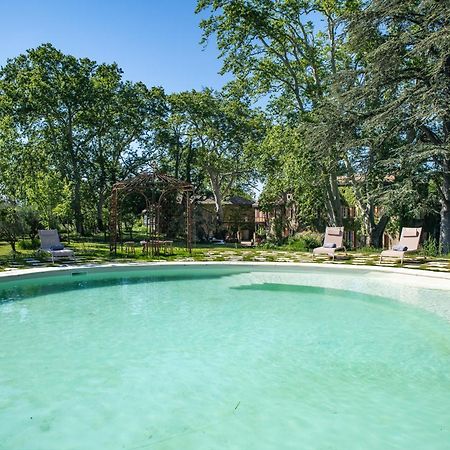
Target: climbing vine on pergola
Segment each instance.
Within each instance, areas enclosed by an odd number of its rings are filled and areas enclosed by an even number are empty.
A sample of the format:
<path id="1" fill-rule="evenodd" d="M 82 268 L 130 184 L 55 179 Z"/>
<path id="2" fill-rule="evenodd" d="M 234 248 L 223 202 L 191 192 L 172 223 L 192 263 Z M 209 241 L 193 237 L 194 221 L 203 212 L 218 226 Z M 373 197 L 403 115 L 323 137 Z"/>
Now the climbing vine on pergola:
<path id="1" fill-rule="evenodd" d="M 109 220 L 110 242 L 110 252 L 117 253 L 117 243 L 122 244 L 121 220 L 120 219 L 123 202 L 126 197 L 131 194 L 139 194 L 145 199 L 147 219 L 147 242 L 151 242 L 159 239 L 160 235 L 161 216 L 163 204 L 163 200 L 170 194 L 181 194 L 182 198 L 181 201 L 185 201 L 185 220 L 186 248 L 190 253 L 192 250 L 192 210 L 191 195 L 193 191 L 192 185 L 184 181 L 169 176 L 155 170 L 152 172 L 146 172 L 128 180 L 118 182 L 113 185 L 110 200 Z M 154 247 L 149 245 L 149 249 L 153 252 Z"/>

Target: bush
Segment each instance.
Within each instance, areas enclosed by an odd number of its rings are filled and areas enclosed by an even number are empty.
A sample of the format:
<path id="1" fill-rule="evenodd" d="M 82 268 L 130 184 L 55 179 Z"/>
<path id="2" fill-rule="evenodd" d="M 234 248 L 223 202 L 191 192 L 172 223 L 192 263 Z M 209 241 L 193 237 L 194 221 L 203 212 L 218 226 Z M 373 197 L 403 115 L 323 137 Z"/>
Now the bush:
<path id="1" fill-rule="evenodd" d="M 40 248 L 40 244 L 39 240 L 33 239 L 35 240 L 24 240 L 19 242 L 18 247 L 23 250 L 36 250 Z"/>
<path id="2" fill-rule="evenodd" d="M 357 248 L 358 253 L 367 254 L 380 253 L 380 252 L 382 249 L 371 246 L 362 246 L 364 247 Z"/>
<path id="3" fill-rule="evenodd" d="M 308 251 L 313 249 L 322 245 L 322 236 L 320 233 L 309 231 L 305 231 L 297 233 L 292 237 L 290 237 L 288 241 L 288 245 L 289 249 L 299 251 Z"/>
<path id="4" fill-rule="evenodd" d="M 424 256 L 435 257 L 442 254 L 442 245 L 438 243 L 436 239 L 434 237 L 430 236 L 423 244 L 422 249 L 422 253 Z"/>
<path id="5" fill-rule="evenodd" d="M 276 243 L 272 242 L 265 242 L 258 245 L 258 248 L 268 250 L 273 250 L 278 248 L 278 246 Z"/>

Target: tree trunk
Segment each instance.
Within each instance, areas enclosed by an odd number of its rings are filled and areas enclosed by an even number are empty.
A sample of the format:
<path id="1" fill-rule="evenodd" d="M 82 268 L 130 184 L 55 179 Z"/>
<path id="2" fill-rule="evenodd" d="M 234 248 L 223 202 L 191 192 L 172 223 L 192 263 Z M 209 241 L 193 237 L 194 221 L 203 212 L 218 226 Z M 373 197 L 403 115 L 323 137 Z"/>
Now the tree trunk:
<path id="1" fill-rule="evenodd" d="M 68 127 L 66 132 L 67 140 L 67 149 L 71 159 L 72 165 L 72 172 L 71 177 L 74 183 L 73 191 L 72 206 L 74 213 L 75 224 L 77 232 L 82 235 L 84 234 L 83 219 L 81 205 L 81 177 L 79 167 L 78 153 L 76 150 L 73 139 L 72 118 L 71 110 L 68 107 Z"/>
<path id="2" fill-rule="evenodd" d="M 374 247 L 379 248 L 383 247 L 383 238 L 384 232 L 389 221 L 390 217 L 386 215 L 383 215 L 377 224 L 372 224 L 370 232 L 370 239 L 371 243 L 370 245 Z"/>
<path id="3" fill-rule="evenodd" d="M 178 137 L 177 138 L 176 146 L 175 161 L 175 171 L 174 176 L 177 180 L 179 177 L 180 168 L 181 158 L 181 149 L 180 143 Z"/>
<path id="4" fill-rule="evenodd" d="M 97 205 L 97 226 L 98 230 L 102 232 L 105 231 L 105 227 L 103 219 L 103 208 L 105 200 L 104 190 L 100 190 Z"/>
<path id="5" fill-rule="evenodd" d="M 186 160 L 186 170 L 185 181 L 188 181 L 186 182 L 191 183 L 191 170 L 193 155 L 192 142 L 190 141 L 187 155 Z"/>
<path id="6" fill-rule="evenodd" d="M 440 219 L 440 244 L 442 248 L 442 252 L 446 254 L 450 252 L 450 160 L 445 160 L 443 167 L 444 171 L 443 177 L 442 192 L 441 204 Z"/>
<path id="7" fill-rule="evenodd" d="M 440 242 L 442 249 L 442 253 L 446 254 L 450 253 L 450 202 L 442 202 L 442 205 L 440 213 Z"/>
<path id="8" fill-rule="evenodd" d="M 85 234 L 84 233 L 83 219 L 81 207 L 81 180 L 77 177 L 74 183 L 74 188 L 72 204 L 73 209 L 74 213 L 75 224 L 77 232 L 81 235 Z"/>
<path id="9" fill-rule="evenodd" d="M 99 194 L 98 198 L 96 216 L 97 214 L 97 227 L 99 232 L 105 231 L 105 227 L 103 219 L 103 208 L 105 201 L 106 180 L 107 178 L 106 173 L 104 152 L 103 151 L 103 143 L 101 134 L 99 131 L 98 136 L 98 162 L 100 173 L 98 191 L 99 189 Z"/>
<path id="10" fill-rule="evenodd" d="M 336 175 L 332 173 L 328 175 L 328 179 L 326 185 L 326 194 L 325 205 L 327 212 L 327 218 L 329 226 L 342 226 L 342 217 L 341 200 L 338 187 L 338 183 Z"/>
<path id="11" fill-rule="evenodd" d="M 219 232 L 223 223 L 224 218 L 223 205 L 223 201 L 219 177 L 217 173 L 211 169 L 207 169 L 215 202 L 216 216 L 216 231 Z"/>

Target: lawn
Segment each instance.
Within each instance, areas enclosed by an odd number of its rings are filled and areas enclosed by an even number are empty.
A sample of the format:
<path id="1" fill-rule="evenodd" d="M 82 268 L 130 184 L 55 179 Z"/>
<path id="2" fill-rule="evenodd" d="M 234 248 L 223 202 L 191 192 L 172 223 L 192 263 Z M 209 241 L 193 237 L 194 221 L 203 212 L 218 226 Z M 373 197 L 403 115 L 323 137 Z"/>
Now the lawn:
<path id="1" fill-rule="evenodd" d="M 119 247 L 116 255 L 111 254 L 109 250 L 109 244 L 99 239 L 83 239 L 71 240 L 69 247 L 75 250 L 76 258 L 75 265 L 137 262 L 164 261 L 215 261 L 276 262 L 308 263 L 313 262 L 311 252 L 293 250 L 286 246 L 270 248 L 257 247 L 255 248 L 243 247 L 234 244 L 220 245 L 196 245 L 193 249 L 191 254 L 184 248 L 182 242 L 175 243 L 171 254 L 156 256 L 147 255 L 142 253 L 141 247 L 137 245 L 134 253 L 127 253 L 124 248 Z M 0 241 L 0 271 L 43 266 L 59 266 L 68 264 L 63 259 L 52 264 L 51 259 L 48 254 L 43 254 L 34 250 L 27 250 L 19 249 L 19 253 L 13 256 L 9 244 Z M 331 261 L 326 257 L 318 257 L 313 261 L 318 263 L 364 265 L 373 266 L 378 264 L 380 249 L 364 249 L 349 252 L 347 256 L 338 254 L 335 261 Z M 405 260 L 404 267 L 437 271 L 450 272 L 450 261 L 449 254 L 445 257 L 427 257 L 420 253 Z M 396 261 L 383 263 L 383 266 L 401 267 Z"/>

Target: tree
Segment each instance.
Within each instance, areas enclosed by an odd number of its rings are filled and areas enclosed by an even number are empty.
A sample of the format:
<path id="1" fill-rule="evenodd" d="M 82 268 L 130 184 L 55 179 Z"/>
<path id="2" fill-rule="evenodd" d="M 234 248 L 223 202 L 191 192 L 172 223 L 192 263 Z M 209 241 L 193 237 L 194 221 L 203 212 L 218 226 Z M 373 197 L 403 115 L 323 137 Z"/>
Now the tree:
<path id="1" fill-rule="evenodd" d="M 94 102 L 87 118 L 85 128 L 93 131 L 93 137 L 86 149 L 86 157 L 88 162 L 86 170 L 86 181 L 90 192 L 95 194 L 96 202 L 96 208 L 97 226 L 99 230 L 104 231 L 103 214 L 103 208 L 107 197 L 107 193 L 115 182 L 139 171 L 148 161 L 149 156 L 148 152 L 143 151 L 148 134 L 154 127 L 153 123 L 162 113 L 163 91 L 159 88 L 148 89 L 143 83 L 122 82 L 121 77 L 121 71 L 114 66 L 101 66 L 92 78 Z"/>
<path id="2" fill-rule="evenodd" d="M 437 0 L 372 0 L 365 9 L 350 19 L 350 42 L 356 58 L 363 62 L 355 70 L 358 83 L 345 94 L 348 102 L 368 105 L 366 117 L 361 118 L 361 125 L 375 129 L 381 126 L 385 139 L 398 139 L 398 144 L 392 148 L 388 171 L 399 174 L 407 182 L 412 179 L 404 174 L 427 172 L 438 189 L 441 204 L 440 241 L 445 252 L 450 252 L 450 3 Z M 392 116 L 397 118 L 389 128 L 384 126 Z M 382 104 L 377 100 L 383 98 Z"/>
<path id="3" fill-rule="evenodd" d="M 26 224 L 20 212 L 20 208 L 14 205 L 3 202 L 0 205 L 0 238 L 6 241 L 10 244 L 13 253 L 16 254 L 16 244 L 20 236 L 26 233 Z"/>
<path id="4" fill-rule="evenodd" d="M 117 180 L 136 170 L 146 162 L 146 155 L 138 148 L 151 127 L 150 123 L 157 110 L 160 89 L 149 90 L 141 83 L 122 82 L 122 70 L 115 64 L 99 64 L 86 58 L 79 59 L 62 53 L 48 43 L 8 61 L 0 73 L 0 147 L 7 149 L 8 155 L 1 155 L 0 164 L 9 168 L 3 179 L 4 188 L 15 197 L 27 202 L 30 192 L 36 201 L 34 180 L 43 180 L 49 173 L 55 178 L 55 186 L 69 186 L 71 190 L 71 205 L 77 231 L 83 234 L 85 227 L 84 212 L 96 210 L 98 228 L 103 228 L 102 214 L 107 190 Z M 17 180 L 20 173 L 24 179 Z"/>
<path id="5" fill-rule="evenodd" d="M 165 146 L 174 162 L 175 175 L 179 174 L 184 163 L 186 174 L 186 180 L 191 181 L 192 171 L 196 171 L 198 180 L 206 179 L 215 201 L 218 228 L 223 222 L 223 200 L 232 193 L 233 189 L 249 183 L 253 177 L 255 172 L 250 150 L 264 132 L 263 120 L 260 114 L 243 101 L 205 88 L 201 91 L 182 92 L 169 97 L 169 110 L 165 125 L 158 135 L 158 143 Z"/>
<path id="6" fill-rule="evenodd" d="M 330 85 L 338 70 L 347 63 L 347 57 L 342 48 L 345 40 L 345 31 L 340 17 L 343 13 L 357 9 L 359 2 L 355 1 L 325 0 L 275 0 L 225 0 L 221 1 L 209 0 L 198 0 L 197 12 L 206 11 L 210 14 L 201 24 L 204 30 L 204 41 L 215 35 L 224 62 L 222 71 L 231 73 L 254 94 L 269 96 L 269 106 L 274 112 L 279 121 L 296 126 L 310 120 L 311 111 L 318 107 L 326 96 Z M 319 165 L 320 176 L 325 179 L 325 200 L 329 223 L 339 225 L 342 221 L 340 200 L 337 181 L 338 155 L 333 159 L 322 158 L 329 163 Z M 324 24 L 321 29 L 315 29 L 311 19 L 313 15 L 322 19 Z M 315 152 L 311 151 L 311 161 L 317 161 Z M 296 177 L 301 178 L 300 172 Z"/>
<path id="7" fill-rule="evenodd" d="M 292 195 L 297 206 L 298 218 L 300 227 L 317 227 L 327 217 L 323 212 L 325 193 L 324 185 L 326 181 L 320 176 L 317 166 L 321 161 L 313 161 L 309 150 L 304 144 L 304 135 L 298 127 L 290 127 L 286 125 L 275 125 L 269 129 L 258 150 L 258 160 L 259 172 L 264 175 L 264 189 L 259 200 L 260 207 L 269 210 L 288 193 Z"/>
<path id="8" fill-rule="evenodd" d="M 72 205 L 78 232 L 83 232 L 83 222 L 81 206 L 81 189 L 84 159 L 81 152 L 93 136 L 81 124 L 92 102 L 92 88 L 90 80 L 96 69 L 96 63 L 87 59 L 77 59 L 63 54 L 47 43 L 8 62 L 0 74 L 0 88 L 3 96 L 7 99 L 12 99 L 9 113 L 14 119 L 14 124 L 20 131 L 21 139 L 36 142 L 45 147 L 51 157 L 53 163 L 65 178 L 71 181 L 73 189 Z"/>

